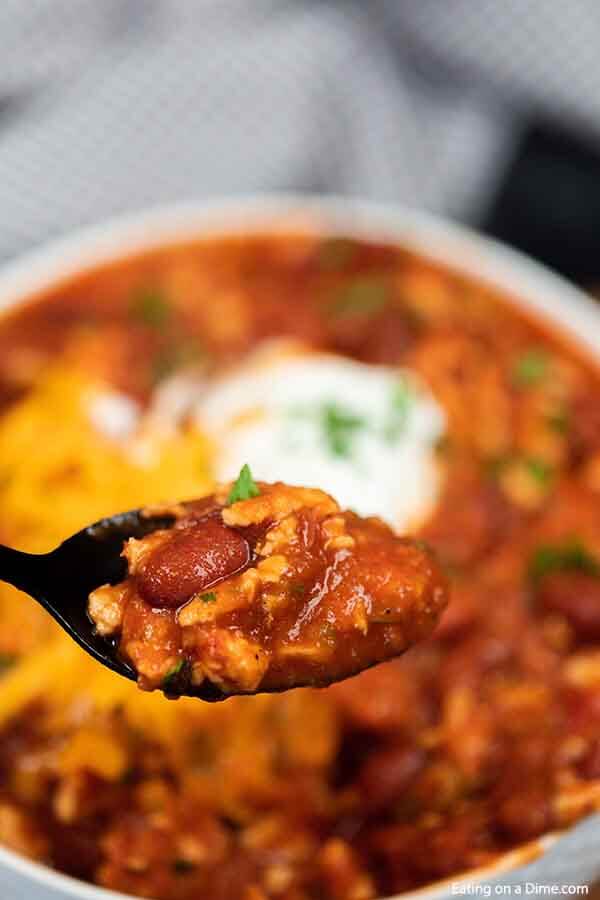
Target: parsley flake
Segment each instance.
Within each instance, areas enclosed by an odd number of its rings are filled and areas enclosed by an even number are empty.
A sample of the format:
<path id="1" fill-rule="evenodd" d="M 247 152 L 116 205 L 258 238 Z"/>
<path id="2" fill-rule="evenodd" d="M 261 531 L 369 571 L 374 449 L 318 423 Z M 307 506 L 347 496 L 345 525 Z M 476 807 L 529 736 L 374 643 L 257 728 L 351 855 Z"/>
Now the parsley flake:
<path id="1" fill-rule="evenodd" d="M 554 477 L 554 468 L 541 458 L 533 456 L 525 456 L 517 454 L 505 454 L 487 459 L 484 463 L 484 470 L 489 478 L 496 479 L 501 478 L 507 471 L 517 469 L 525 472 L 542 487 L 549 487 Z"/>
<path id="2" fill-rule="evenodd" d="M 406 379 L 402 378 L 393 387 L 392 392 L 390 410 L 388 420 L 384 428 L 384 436 L 388 443 L 395 443 L 406 427 L 411 408 L 414 402 L 414 394 L 409 383 Z"/>
<path id="3" fill-rule="evenodd" d="M 255 483 L 249 465 L 245 464 L 240 471 L 237 479 L 233 485 L 226 501 L 226 505 L 229 506 L 237 502 L 249 499 L 258 496 L 261 492 Z"/>
<path id="4" fill-rule="evenodd" d="M 144 289 L 136 294 L 131 302 L 130 311 L 131 315 L 145 325 L 152 328 L 160 328 L 166 323 L 171 314 L 171 310 L 168 302 L 164 294 L 155 289 Z"/>
<path id="5" fill-rule="evenodd" d="M 0 674 L 14 665 L 17 659 L 15 655 L 3 653 L 0 656 Z"/>
<path id="6" fill-rule="evenodd" d="M 562 435 L 567 434 L 569 427 L 569 418 L 567 412 L 563 410 L 547 416 L 546 418 L 546 422 L 549 428 L 556 433 Z"/>
<path id="7" fill-rule="evenodd" d="M 514 384 L 521 387 L 525 387 L 536 384 L 544 378 L 547 374 L 550 362 L 550 358 L 545 351 L 538 349 L 531 349 L 518 358 L 515 362 L 512 371 L 512 379 Z"/>
<path id="8" fill-rule="evenodd" d="M 317 261 L 320 269 L 330 271 L 335 271 L 340 270 L 350 263 L 356 252 L 357 246 L 355 242 L 347 238 L 339 237 L 333 237 L 324 240 L 318 247 L 317 256 Z"/>
<path id="9" fill-rule="evenodd" d="M 524 463 L 530 475 L 541 485 L 545 486 L 551 481 L 554 473 L 552 467 L 543 460 L 537 457 L 526 457 Z"/>
<path id="10" fill-rule="evenodd" d="M 591 554 L 580 540 L 576 538 L 570 538 L 561 544 L 543 545 L 537 548 L 530 559 L 528 570 L 529 577 L 535 583 L 549 574 L 562 571 L 576 571 L 595 576 L 600 576 L 600 565 L 596 557 Z"/>
<path id="11" fill-rule="evenodd" d="M 352 452 L 352 443 L 357 431 L 365 427 L 365 422 L 363 418 L 352 413 L 332 401 L 322 404 L 320 415 L 321 426 L 325 442 L 332 455 L 340 457 L 349 457 Z"/>
<path id="12" fill-rule="evenodd" d="M 512 457 L 507 454 L 500 454 L 502 455 L 486 458 L 483 462 L 483 468 L 486 475 L 490 478 L 495 480 L 502 476 L 512 461 Z"/>
<path id="13" fill-rule="evenodd" d="M 193 365 L 207 357 L 200 344 L 193 340 L 183 340 L 165 347 L 158 353 L 153 362 L 152 371 L 154 384 L 158 383 L 178 370 Z"/>
<path id="14" fill-rule="evenodd" d="M 201 593 L 199 598 L 202 602 L 208 604 L 213 603 L 217 601 L 217 594 L 214 592 Z"/>
<path id="15" fill-rule="evenodd" d="M 188 659 L 180 658 L 175 664 L 167 673 L 163 679 L 161 686 L 162 690 L 168 693 L 175 694 L 179 694 L 183 693 L 188 683 L 191 665 Z"/>
<path id="16" fill-rule="evenodd" d="M 388 303 L 389 297 L 388 284 L 380 278 L 365 276 L 354 280 L 341 289 L 330 304 L 329 311 L 332 316 L 339 317 L 345 317 L 357 315 L 371 315 L 378 312 Z"/>

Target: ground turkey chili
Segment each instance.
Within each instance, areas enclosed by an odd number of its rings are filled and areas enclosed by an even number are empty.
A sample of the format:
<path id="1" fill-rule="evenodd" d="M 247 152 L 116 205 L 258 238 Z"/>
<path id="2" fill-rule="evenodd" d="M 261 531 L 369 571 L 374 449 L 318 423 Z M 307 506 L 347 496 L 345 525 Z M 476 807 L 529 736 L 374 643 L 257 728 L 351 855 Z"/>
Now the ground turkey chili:
<path id="1" fill-rule="evenodd" d="M 429 635 L 446 603 L 446 583 L 432 556 L 421 542 L 396 537 L 388 526 L 375 518 L 363 519 L 350 512 L 343 512 L 331 497 L 320 490 L 276 484 L 255 484 L 246 465 L 235 484 L 218 488 L 215 494 L 197 502 L 173 507 L 174 525 L 139 539 L 128 539 L 124 549 L 129 575 L 122 583 L 100 587 L 90 595 L 89 613 L 101 634 L 119 637 L 119 651 L 138 673 L 138 684 L 145 689 L 162 688 L 167 694 L 192 693 L 212 699 L 234 694 L 303 686 L 323 686 L 402 653 L 411 644 Z"/>

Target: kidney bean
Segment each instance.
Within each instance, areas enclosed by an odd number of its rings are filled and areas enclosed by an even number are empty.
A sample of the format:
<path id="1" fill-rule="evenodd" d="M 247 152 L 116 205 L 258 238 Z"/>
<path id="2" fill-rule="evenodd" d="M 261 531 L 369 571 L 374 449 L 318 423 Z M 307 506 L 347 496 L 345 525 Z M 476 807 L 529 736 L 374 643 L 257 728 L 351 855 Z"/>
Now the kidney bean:
<path id="1" fill-rule="evenodd" d="M 425 760 L 424 755 L 418 748 L 399 745 L 386 748 L 370 755 L 360 771 L 358 780 L 366 809 L 370 812 L 377 812 L 395 802 L 410 786 L 423 766 Z"/>
<path id="2" fill-rule="evenodd" d="M 544 578 L 538 590 L 538 600 L 546 611 L 560 614 L 565 617 L 580 639 L 595 640 L 600 638 L 600 578 L 581 572 L 557 572 Z"/>
<path id="3" fill-rule="evenodd" d="M 420 535 L 426 540 L 446 563 L 459 567 L 467 566 L 482 558 L 497 546 L 498 541 L 515 527 L 518 512 L 506 499 L 496 484 L 485 481 L 474 471 L 458 471 L 446 484 L 443 495 L 431 519 L 427 522 Z"/>
<path id="4" fill-rule="evenodd" d="M 527 785 L 521 784 L 515 787 L 511 794 L 498 804 L 496 808 L 497 820 L 502 830 L 513 838 L 521 841 L 530 839 L 551 829 L 553 825 L 553 820 L 548 786 L 544 784 L 539 785 L 534 783 Z"/>
<path id="5" fill-rule="evenodd" d="M 600 778 L 600 739 L 596 739 L 590 745 L 587 752 L 580 763 L 579 769 L 584 778 L 589 779 L 596 779 Z"/>
<path id="6" fill-rule="evenodd" d="M 586 689 L 572 689 L 565 691 L 564 695 L 566 712 L 568 716 L 568 732 L 590 736 L 600 735 L 600 693 L 591 685 Z"/>
<path id="7" fill-rule="evenodd" d="M 575 461 L 579 461 L 592 454 L 600 448 L 600 407 L 596 393 L 591 389 L 573 399 L 570 405 L 569 416 L 569 427 L 568 436 L 571 455 Z"/>
<path id="8" fill-rule="evenodd" d="M 140 596 L 154 607 L 177 608 L 194 594 L 198 593 L 244 568 L 250 561 L 250 548 L 246 539 L 236 531 L 224 525 L 219 518 L 210 517 L 186 529 L 172 531 L 167 541 L 151 552 L 137 576 L 137 585 Z"/>
<path id="9" fill-rule="evenodd" d="M 364 337 L 364 342 L 362 346 L 360 356 L 367 361 L 383 364 L 390 364 L 397 363 L 401 356 L 414 342 L 417 331 L 414 321 L 410 319 L 408 314 L 397 308 L 385 309 L 375 321 Z"/>
<path id="10" fill-rule="evenodd" d="M 330 323 L 330 338 L 336 350 L 353 355 L 368 362 L 383 363 L 397 363 L 401 355 L 413 342 L 415 335 L 414 325 L 406 314 L 396 309 L 388 309 L 373 315 L 358 314 L 347 316 L 333 316 Z"/>

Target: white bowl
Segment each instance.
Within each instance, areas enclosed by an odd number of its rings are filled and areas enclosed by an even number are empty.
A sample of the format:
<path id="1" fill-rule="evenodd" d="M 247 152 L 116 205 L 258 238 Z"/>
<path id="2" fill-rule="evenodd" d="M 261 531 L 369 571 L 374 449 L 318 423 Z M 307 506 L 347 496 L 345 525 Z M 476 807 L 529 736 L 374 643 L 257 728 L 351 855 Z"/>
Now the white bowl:
<path id="1" fill-rule="evenodd" d="M 388 239 L 500 288 L 518 306 L 524 308 L 579 345 L 600 363 L 600 308 L 569 283 L 528 258 L 476 233 L 419 211 L 340 198 L 303 195 L 250 196 L 246 197 L 156 208 L 85 229 L 28 254 L 0 269 L 0 310 L 10 308 L 50 286 L 100 264 L 147 250 L 197 237 L 249 232 L 332 231 L 359 238 Z M 473 882 L 485 883 L 503 873 L 512 872 L 511 883 L 520 883 L 520 878 L 555 881 L 559 877 L 575 883 L 598 874 L 592 859 L 599 856 L 600 835 L 596 838 L 589 822 L 565 837 L 552 834 L 503 855 L 490 866 L 402 895 L 403 900 L 439 900 L 443 897 L 463 894 Z M 10 900 L 128 900 L 124 895 L 98 888 L 56 872 L 0 847 L 0 897 Z M 545 854 L 553 846 L 545 867 L 539 863 L 527 872 L 518 868 Z"/>

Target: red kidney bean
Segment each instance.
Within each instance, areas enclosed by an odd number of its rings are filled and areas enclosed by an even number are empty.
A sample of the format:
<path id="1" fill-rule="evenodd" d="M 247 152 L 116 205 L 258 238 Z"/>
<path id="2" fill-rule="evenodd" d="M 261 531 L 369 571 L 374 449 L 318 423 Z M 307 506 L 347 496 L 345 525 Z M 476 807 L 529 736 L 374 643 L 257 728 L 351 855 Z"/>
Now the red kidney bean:
<path id="1" fill-rule="evenodd" d="M 557 613 L 565 617 L 580 639 L 594 640 L 600 638 L 600 578 L 580 572 L 560 572 L 549 575 L 543 579 L 538 592 L 538 600 L 546 611 Z"/>
<path id="2" fill-rule="evenodd" d="M 379 363 L 396 363 L 401 355 L 413 343 L 415 336 L 414 324 L 405 313 L 397 309 L 388 309 L 374 316 L 357 315 L 332 317 L 330 324 L 330 338 L 336 350 L 356 356 L 365 361 Z"/>
<path id="3" fill-rule="evenodd" d="M 588 390 L 573 399 L 570 405 L 569 416 L 569 429 L 568 436 L 571 453 L 574 460 L 578 461 L 595 452 L 600 446 L 600 407 L 598 403 L 597 396 L 594 391 Z"/>
<path id="4" fill-rule="evenodd" d="M 226 526 L 217 518 L 211 517 L 182 530 L 173 530 L 166 542 L 151 552 L 137 576 L 137 586 L 141 597 L 154 607 L 176 608 L 189 599 L 192 595 L 209 587 L 244 568 L 250 561 L 250 547 L 245 538 L 234 530 Z"/>
<path id="5" fill-rule="evenodd" d="M 600 778 L 600 740 L 596 739 L 591 744 L 586 754 L 580 763 L 579 769 L 584 778 L 589 779 L 596 779 Z"/>
<path id="6" fill-rule="evenodd" d="M 501 828 L 514 839 L 520 840 L 527 840 L 551 829 L 554 825 L 549 795 L 549 787 L 544 784 L 538 785 L 534 783 L 528 785 L 521 785 L 508 797 L 499 803 L 496 808 L 496 815 Z"/>
<path id="7" fill-rule="evenodd" d="M 419 750 L 412 747 L 399 745 L 389 747 L 373 753 L 367 760 L 360 771 L 358 780 L 366 809 L 370 812 L 376 812 L 388 806 L 404 793 L 415 779 L 425 761 L 424 754 Z"/>

